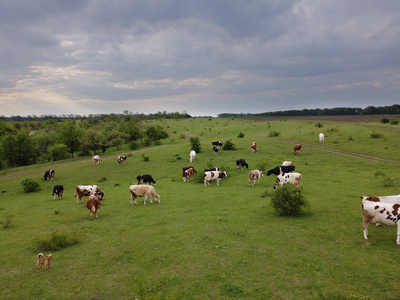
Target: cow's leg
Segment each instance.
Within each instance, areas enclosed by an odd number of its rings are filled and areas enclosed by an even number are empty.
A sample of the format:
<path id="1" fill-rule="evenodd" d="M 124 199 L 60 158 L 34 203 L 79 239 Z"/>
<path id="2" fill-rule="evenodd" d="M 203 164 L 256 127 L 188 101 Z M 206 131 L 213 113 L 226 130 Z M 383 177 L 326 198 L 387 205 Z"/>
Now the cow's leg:
<path id="1" fill-rule="evenodd" d="M 367 229 L 369 224 L 368 220 L 364 217 L 363 226 L 363 231 L 364 239 L 367 240 L 368 240 L 368 229 Z"/>
<path id="2" fill-rule="evenodd" d="M 397 225 L 397 242 L 396 240 L 397 245 L 400 245 L 400 222 L 398 222 Z"/>
<path id="3" fill-rule="evenodd" d="M 151 204 L 153 204 L 151 195 L 149 198 Z"/>
<path id="4" fill-rule="evenodd" d="M 146 205 L 147 196 L 145 196 L 144 199 L 144 205 Z"/>

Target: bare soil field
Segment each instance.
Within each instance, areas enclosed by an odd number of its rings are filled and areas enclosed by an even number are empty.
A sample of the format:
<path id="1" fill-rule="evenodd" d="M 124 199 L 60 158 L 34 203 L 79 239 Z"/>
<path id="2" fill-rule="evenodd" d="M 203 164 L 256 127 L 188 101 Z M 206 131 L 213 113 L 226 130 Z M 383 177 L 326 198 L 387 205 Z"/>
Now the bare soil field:
<path id="1" fill-rule="evenodd" d="M 290 120 L 304 120 L 327 121 L 350 122 L 368 122 L 379 121 L 384 118 L 400 120 L 400 115 L 344 115 L 342 116 L 283 116 L 259 117 L 255 117 L 243 118 L 248 120 L 263 121 L 269 121 Z"/>

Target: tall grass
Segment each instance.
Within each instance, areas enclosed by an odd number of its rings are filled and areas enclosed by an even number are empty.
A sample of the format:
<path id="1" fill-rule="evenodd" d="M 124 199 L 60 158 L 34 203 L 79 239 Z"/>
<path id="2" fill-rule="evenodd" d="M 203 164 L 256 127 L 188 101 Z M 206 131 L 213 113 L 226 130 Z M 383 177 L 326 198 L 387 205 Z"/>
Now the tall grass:
<path id="1" fill-rule="evenodd" d="M 400 258 L 399 248 L 396 244 L 396 227 L 370 227 L 370 240 L 363 240 L 360 196 L 399 194 L 398 165 L 374 162 L 305 147 L 302 154 L 293 156 L 290 140 L 318 144 L 318 133 L 325 128 L 338 128 L 325 134 L 325 147 L 341 149 L 387 158 L 398 159 L 395 149 L 400 137 L 398 132 L 377 124 L 322 123 L 322 128 L 315 128 L 315 122 L 297 121 L 256 122 L 227 119 L 154 120 L 168 130 L 169 138 L 158 147 L 129 155 L 126 166 L 116 164 L 120 153 L 131 154 L 128 144 L 118 151 L 111 149 L 104 154 L 102 164 L 94 166 L 89 157 L 53 162 L 50 167 L 57 171 L 55 181 L 40 181 L 49 164 L 25 167 L 4 171 L 0 181 L 0 221 L 7 215 L 14 215 L 10 228 L 0 230 L 2 260 L 0 260 L 0 298 L 5 299 L 110 299 L 233 299 L 314 299 L 318 298 L 359 299 L 394 299 L 400 296 L 395 268 Z M 260 197 L 263 193 L 271 191 L 276 176 L 264 176 L 256 187 L 248 187 L 248 170 L 262 167 L 268 170 L 286 160 L 292 160 L 298 172 L 303 174 L 303 193 L 310 205 L 310 211 L 298 218 L 279 217 L 271 206 L 269 197 Z M 50 272 L 35 270 L 37 250 L 32 249 L 35 237 L 52 240 L 53 231 L 79 237 L 78 242 L 52 250 L 53 260 Z M 138 205 L 130 205 L 129 185 L 139 174 L 151 174 L 157 182 L 156 189 L 161 198 L 161 203 L 143 205 L 143 198 L 137 199 Z M 74 187 L 79 184 L 97 184 L 105 194 L 97 219 L 91 221 L 85 205 L 75 203 Z M 197 170 L 196 181 L 182 182 L 182 167 L 189 165 L 190 142 L 183 138 L 188 133 L 199 136 L 202 149 L 193 165 Z M 205 188 L 201 178 L 202 170 L 211 165 L 226 169 L 228 175 L 217 188 L 215 181 Z M 237 149 L 213 154 L 211 140 L 232 140 Z M 27 176 L 40 183 L 40 190 L 29 194 L 24 192 L 20 182 Z M 54 184 L 64 184 L 64 200 L 54 200 L 51 195 Z M 393 180 L 391 186 L 384 186 L 375 173 L 384 169 L 385 176 Z M 371 125 L 377 126 L 386 139 L 370 139 Z M 250 169 L 236 171 L 235 160 L 245 158 Z M 250 146 L 254 140 L 260 152 L 253 153 Z M 267 137 L 270 131 L 280 132 L 279 137 Z M 237 139 L 237 132 L 243 132 L 245 137 Z M 142 153 L 150 159 L 145 162 Z"/>

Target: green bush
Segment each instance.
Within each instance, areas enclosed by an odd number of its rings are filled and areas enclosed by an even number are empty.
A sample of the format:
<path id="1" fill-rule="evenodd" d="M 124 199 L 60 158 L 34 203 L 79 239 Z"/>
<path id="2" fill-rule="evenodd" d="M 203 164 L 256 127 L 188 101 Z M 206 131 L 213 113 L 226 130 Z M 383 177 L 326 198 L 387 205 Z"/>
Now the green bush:
<path id="1" fill-rule="evenodd" d="M 320 128 L 324 127 L 323 126 L 319 121 L 316 125 L 315 123 L 315 127 Z"/>
<path id="2" fill-rule="evenodd" d="M 394 119 L 390 121 L 390 124 L 393 125 L 397 125 L 399 121 L 395 119 Z"/>
<path id="3" fill-rule="evenodd" d="M 383 118 L 379 121 L 384 124 L 386 123 L 389 123 L 389 119 L 385 117 L 386 118 Z"/>
<path id="4" fill-rule="evenodd" d="M 38 191 L 40 188 L 38 183 L 32 179 L 31 179 L 27 178 L 29 179 L 25 179 L 20 183 L 23 185 L 24 189 L 25 192 L 28 193 Z"/>
<path id="5" fill-rule="evenodd" d="M 370 137 L 373 138 L 383 138 L 383 135 L 378 133 L 372 132 L 374 133 L 371 133 Z"/>
<path id="6" fill-rule="evenodd" d="M 201 148 L 200 139 L 197 137 L 191 137 L 190 140 L 191 146 L 191 150 L 193 150 L 197 153 L 200 153 L 201 152 Z"/>
<path id="7" fill-rule="evenodd" d="M 230 141 L 231 140 L 229 140 L 225 142 L 222 147 L 223 150 L 236 150 L 235 144 Z"/>
<path id="8" fill-rule="evenodd" d="M 237 137 L 240 138 L 244 138 L 245 136 L 246 135 L 242 132 L 240 132 Z"/>
<path id="9" fill-rule="evenodd" d="M 39 235 L 34 238 L 32 242 L 32 249 L 39 252 L 58 250 L 68 247 L 68 246 L 77 244 L 79 241 L 79 237 L 76 231 L 71 232 L 67 231 L 58 231 L 57 229 L 53 229 L 51 234 L 45 234 Z"/>
<path id="10" fill-rule="evenodd" d="M 309 205 L 301 193 L 301 190 L 293 185 L 286 184 L 278 188 L 272 193 L 271 198 L 271 203 L 274 208 L 279 215 L 286 216 L 298 216 L 302 214 L 303 208 L 310 206 Z"/>
<path id="11" fill-rule="evenodd" d="M 279 132 L 275 131 L 270 131 L 268 134 L 269 137 L 277 137 L 281 134 Z"/>

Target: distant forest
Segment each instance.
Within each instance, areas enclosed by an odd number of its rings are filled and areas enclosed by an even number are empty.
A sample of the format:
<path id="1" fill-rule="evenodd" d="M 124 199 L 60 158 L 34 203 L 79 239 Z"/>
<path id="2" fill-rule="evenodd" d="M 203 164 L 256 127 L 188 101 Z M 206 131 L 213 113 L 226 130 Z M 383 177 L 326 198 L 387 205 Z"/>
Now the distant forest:
<path id="1" fill-rule="evenodd" d="M 254 114 L 246 113 L 226 113 L 218 114 L 218 117 L 240 118 L 243 117 L 259 117 L 282 116 L 331 116 L 354 115 L 383 115 L 400 114 L 400 105 L 395 104 L 397 105 L 379 107 L 369 106 L 363 109 L 361 108 L 352 108 L 342 107 L 327 109 L 313 109 L 291 110 L 284 111 L 266 112 Z"/>

